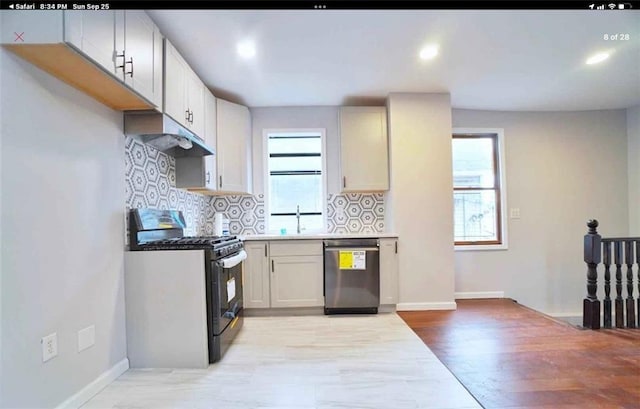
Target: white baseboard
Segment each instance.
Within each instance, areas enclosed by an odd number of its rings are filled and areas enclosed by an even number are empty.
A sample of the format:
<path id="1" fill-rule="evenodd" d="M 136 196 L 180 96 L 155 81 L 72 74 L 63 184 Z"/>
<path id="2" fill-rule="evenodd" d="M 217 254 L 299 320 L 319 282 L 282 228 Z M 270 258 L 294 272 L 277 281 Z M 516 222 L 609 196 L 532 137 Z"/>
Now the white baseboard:
<path id="1" fill-rule="evenodd" d="M 454 292 L 454 299 L 477 299 L 498 298 L 504 298 L 504 291 L 487 291 L 485 292 Z"/>
<path id="2" fill-rule="evenodd" d="M 454 302 L 426 302 L 422 303 L 400 303 L 396 305 L 396 311 L 412 311 L 435 310 L 454 310 L 457 308 L 457 304 Z"/>
<path id="3" fill-rule="evenodd" d="M 129 369 L 129 361 L 127 357 L 103 373 L 82 389 L 56 407 L 56 409 L 77 409 L 89 400 L 117 378 Z"/>

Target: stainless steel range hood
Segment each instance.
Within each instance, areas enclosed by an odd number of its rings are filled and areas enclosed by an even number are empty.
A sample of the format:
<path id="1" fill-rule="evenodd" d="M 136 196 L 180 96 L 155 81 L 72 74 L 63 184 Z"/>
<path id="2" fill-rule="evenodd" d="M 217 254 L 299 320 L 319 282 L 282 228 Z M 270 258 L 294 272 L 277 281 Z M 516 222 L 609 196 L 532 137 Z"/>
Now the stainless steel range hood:
<path id="1" fill-rule="evenodd" d="M 174 120 L 165 114 L 155 111 L 130 111 L 124 113 L 124 131 L 126 135 L 131 136 L 153 147 L 174 157 L 214 155 L 214 149 L 206 145 L 203 140 Z"/>

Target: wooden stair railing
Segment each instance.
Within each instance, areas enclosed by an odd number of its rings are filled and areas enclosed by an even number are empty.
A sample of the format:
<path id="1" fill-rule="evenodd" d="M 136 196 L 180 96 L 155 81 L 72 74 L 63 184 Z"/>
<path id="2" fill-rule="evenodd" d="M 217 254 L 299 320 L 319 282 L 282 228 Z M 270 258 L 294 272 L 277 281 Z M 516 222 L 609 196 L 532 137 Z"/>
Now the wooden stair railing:
<path id="1" fill-rule="evenodd" d="M 640 328 L 640 237 L 603 238 L 597 233 L 598 221 L 594 219 L 587 222 L 588 232 L 584 237 L 584 260 L 587 265 L 587 295 L 583 302 L 583 328 L 601 329 L 601 314 L 600 301 L 597 296 L 598 265 L 601 261 L 604 266 L 604 293 L 602 317 L 602 327 L 607 328 L 612 328 L 612 315 L 615 311 L 615 328 Z M 616 295 L 613 312 L 610 295 L 611 288 L 611 264 L 615 264 L 615 283 Z M 637 297 L 634 303 L 634 278 L 633 269 L 636 264 L 637 276 Z M 626 264 L 626 301 L 623 297 L 623 268 Z M 613 258 L 612 255 L 612 243 L 613 245 Z"/>

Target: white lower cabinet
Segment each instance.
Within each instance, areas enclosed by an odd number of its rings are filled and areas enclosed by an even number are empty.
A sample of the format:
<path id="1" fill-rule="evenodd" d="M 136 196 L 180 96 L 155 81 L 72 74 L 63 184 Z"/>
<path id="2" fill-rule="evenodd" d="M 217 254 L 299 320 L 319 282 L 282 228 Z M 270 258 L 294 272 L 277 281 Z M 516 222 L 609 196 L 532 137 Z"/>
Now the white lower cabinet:
<path id="1" fill-rule="evenodd" d="M 270 269 L 268 251 L 269 243 L 260 241 L 258 242 L 245 242 L 244 248 L 247 254 L 247 258 L 244 263 L 243 286 L 243 302 L 245 308 L 270 308 Z"/>
<path id="2" fill-rule="evenodd" d="M 322 240 L 278 240 L 276 241 L 245 241 L 245 250 L 248 256 L 244 263 L 244 308 L 253 308 L 324 307 L 324 266 Z M 380 305 L 398 304 L 398 238 L 380 238 Z"/>
<path id="3" fill-rule="evenodd" d="M 323 257 L 321 256 L 303 256 L 271 257 L 271 305 L 273 308 L 284 307 L 312 307 L 324 305 L 323 288 Z"/>
<path id="4" fill-rule="evenodd" d="M 323 286 L 323 266 L 322 241 L 298 240 L 277 241 L 279 242 L 255 241 L 245 242 L 245 250 L 248 256 L 244 263 L 244 308 L 252 308 L 320 307 L 324 305 Z"/>
<path id="5" fill-rule="evenodd" d="M 395 238 L 380 238 L 380 304 L 398 304 L 398 240 Z"/>

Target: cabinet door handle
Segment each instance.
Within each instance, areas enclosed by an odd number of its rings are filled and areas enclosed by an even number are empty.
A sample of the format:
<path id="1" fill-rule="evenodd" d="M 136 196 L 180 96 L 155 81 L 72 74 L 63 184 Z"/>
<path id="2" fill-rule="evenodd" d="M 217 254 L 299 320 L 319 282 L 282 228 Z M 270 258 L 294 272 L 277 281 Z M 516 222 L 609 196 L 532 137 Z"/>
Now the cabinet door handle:
<path id="1" fill-rule="evenodd" d="M 395 254 L 399 253 L 398 252 L 398 243 L 399 242 L 395 241 Z"/>
<path id="2" fill-rule="evenodd" d="M 220 175 L 219 178 L 219 187 L 222 188 L 222 175 Z"/>
<path id="3" fill-rule="evenodd" d="M 132 65 L 131 66 L 131 68 L 130 72 L 125 72 L 125 75 L 130 75 L 131 78 L 133 78 L 134 74 L 134 70 L 133 59 L 131 56 L 129 61 L 125 61 L 125 65 L 128 64 Z"/>
<path id="4" fill-rule="evenodd" d="M 264 247 L 265 253 L 265 257 L 266 257 L 268 256 L 267 251 L 267 244 L 265 243 Z"/>
<path id="5" fill-rule="evenodd" d="M 274 260 L 271 260 L 271 268 L 273 274 L 274 271 Z"/>
<path id="6" fill-rule="evenodd" d="M 346 177 L 347 176 L 343 177 L 343 188 L 346 188 Z"/>
<path id="7" fill-rule="evenodd" d="M 193 126 L 193 111 L 190 111 L 189 114 L 189 121 Z"/>
<path id="8" fill-rule="evenodd" d="M 189 122 L 189 112 L 191 112 L 187 109 L 185 112 L 185 122 Z"/>
<path id="9" fill-rule="evenodd" d="M 209 184 L 211 180 L 210 176 L 211 176 L 209 171 L 207 171 L 206 174 L 206 184 Z"/>

